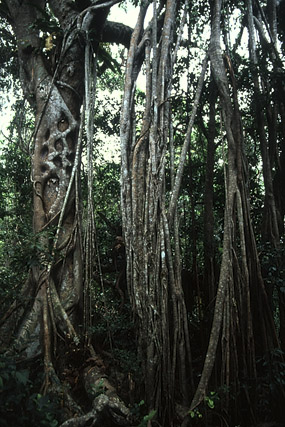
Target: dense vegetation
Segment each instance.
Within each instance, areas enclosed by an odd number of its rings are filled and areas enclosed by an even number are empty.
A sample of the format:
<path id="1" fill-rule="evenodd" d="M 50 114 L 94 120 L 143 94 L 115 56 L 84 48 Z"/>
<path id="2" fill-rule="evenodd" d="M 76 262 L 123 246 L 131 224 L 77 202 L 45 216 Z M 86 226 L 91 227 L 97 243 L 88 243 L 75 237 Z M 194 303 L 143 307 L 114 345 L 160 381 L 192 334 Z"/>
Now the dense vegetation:
<path id="1" fill-rule="evenodd" d="M 130 27 L 107 20 L 115 2 L 40 0 L 37 5 L 25 0 L 0 0 L 1 71 L 0 86 L 4 98 L 9 93 L 13 111 L 10 125 L 0 135 L 0 426 L 216 426 L 283 425 L 285 397 L 285 259 L 284 236 L 285 195 L 285 140 L 284 1 L 175 1 L 119 3 L 126 11 L 138 8 L 138 20 Z"/>

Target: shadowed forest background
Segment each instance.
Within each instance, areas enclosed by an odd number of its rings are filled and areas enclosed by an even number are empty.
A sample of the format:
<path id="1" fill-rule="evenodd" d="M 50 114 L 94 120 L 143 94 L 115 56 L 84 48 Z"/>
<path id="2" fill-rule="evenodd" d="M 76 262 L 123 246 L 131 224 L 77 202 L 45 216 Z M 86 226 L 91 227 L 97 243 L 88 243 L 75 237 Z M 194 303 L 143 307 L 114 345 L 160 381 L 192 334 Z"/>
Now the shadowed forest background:
<path id="1" fill-rule="evenodd" d="M 284 426 L 285 382 L 285 264 L 284 231 L 285 199 L 285 1 L 272 0 L 185 0 L 122 1 L 116 0 L 0 0 L 0 78 L 2 127 L 0 141 L 0 426 L 107 426 L 202 426 L 217 427 Z"/>

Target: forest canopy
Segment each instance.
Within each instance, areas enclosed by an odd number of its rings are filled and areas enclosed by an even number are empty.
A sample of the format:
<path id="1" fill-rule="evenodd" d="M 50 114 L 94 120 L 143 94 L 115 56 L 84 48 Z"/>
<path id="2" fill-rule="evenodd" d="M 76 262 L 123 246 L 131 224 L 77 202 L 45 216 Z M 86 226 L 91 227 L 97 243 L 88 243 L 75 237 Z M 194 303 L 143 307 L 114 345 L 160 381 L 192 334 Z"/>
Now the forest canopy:
<path id="1" fill-rule="evenodd" d="M 283 426 L 285 395 L 285 259 L 284 246 L 285 180 L 285 0 L 184 0 L 37 0 L 0 0 L 0 89 L 2 95 L 0 149 L 0 425 L 7 426 L 214 426 Z"/>

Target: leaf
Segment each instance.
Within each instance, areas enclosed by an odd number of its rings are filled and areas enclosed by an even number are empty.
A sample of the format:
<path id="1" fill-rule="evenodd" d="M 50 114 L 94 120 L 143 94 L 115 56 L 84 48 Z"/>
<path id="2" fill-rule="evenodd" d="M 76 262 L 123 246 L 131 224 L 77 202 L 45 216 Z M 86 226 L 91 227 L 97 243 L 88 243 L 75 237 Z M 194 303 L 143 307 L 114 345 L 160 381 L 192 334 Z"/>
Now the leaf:
<path id="1" fill-rule="evenodd" d="M 150 413 L 144 416 L 142 421 L 139 426 L 140 427 L 148 426 L 150 421 L 153 419 L 156 414 L 157 411 L 155 410 L 151 410 Z"/>
<path id="2" fill-rule="evenodd" d="M 215 405 L 214 406 L 214 401 L 213 400 L 208 398 L 207 401 L 208 407 L 212 409 L 213 409 Z"/>
<path id="3" fill-rule="evenodd" d="M 25 370 L 21 371 L 17 371 L 15 372 L 15 376 L 19 383 L 25 385 L 27 384 L 29 375 L 29 371 L 28 370 Z"/>
<path id="4" fill-rule="evenodd" d="M 98 51 L 98 55 L 100 60 L 105 64 L 106 68 L 110 68 L 114 73 L 117 72 L 121 73 L 121 68 L 119 63 L 113 58 L 109 52 L 100 46 L 99 45 Z"/>

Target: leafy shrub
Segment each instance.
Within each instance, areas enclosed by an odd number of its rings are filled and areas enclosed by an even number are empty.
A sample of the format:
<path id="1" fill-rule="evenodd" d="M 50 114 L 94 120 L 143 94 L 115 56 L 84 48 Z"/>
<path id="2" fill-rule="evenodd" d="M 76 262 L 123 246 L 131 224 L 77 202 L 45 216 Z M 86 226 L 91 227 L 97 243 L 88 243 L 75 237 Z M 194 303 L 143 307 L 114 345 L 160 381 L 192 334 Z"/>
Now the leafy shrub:
<path id="1" fill-rule="evenodd" d="M 258 358 L 257 362 L 258 374 L 259 378 L 258 379 L 255 395 L 258 396 L 258 414 L 262 420 L 265 419 L 271 419 L 273 418 L 277 420 L 280 415 L 283 420 L 282 414 L 284 409 L 282 399 L 279 398 L 282 394 L 285 386 L 285 372 L 284 353 L 279 349 L 273 349 L 272 351 L 268 352 L 262 357 Z"/>
<path id="2" fill-rule="evenodd" d="M 35 392 L 35 383 L 31 380 L 29 369 L 18 369 L 15 360 L 1 356 L 0 359 L 0 427 L 8 427 L 12 426 L 23 427 L 27 426 L 31 427 L 35 426 L 54 427 L 59 426 L 56 417 L 59 413 L 56 403 L 51 401 L 51 397 L 47 395 L 44 396 Z"/>

